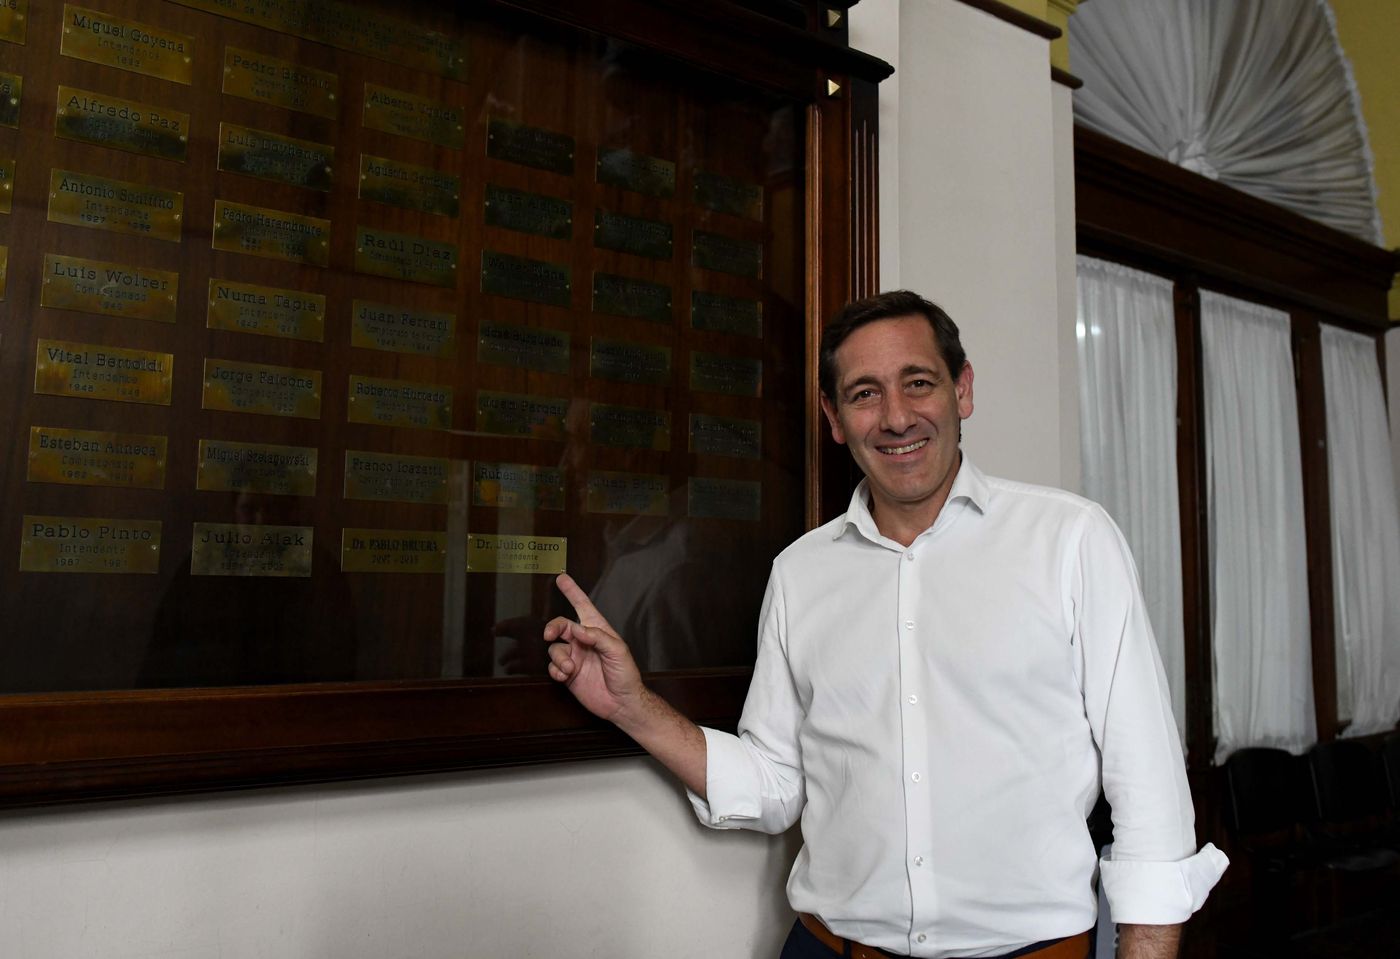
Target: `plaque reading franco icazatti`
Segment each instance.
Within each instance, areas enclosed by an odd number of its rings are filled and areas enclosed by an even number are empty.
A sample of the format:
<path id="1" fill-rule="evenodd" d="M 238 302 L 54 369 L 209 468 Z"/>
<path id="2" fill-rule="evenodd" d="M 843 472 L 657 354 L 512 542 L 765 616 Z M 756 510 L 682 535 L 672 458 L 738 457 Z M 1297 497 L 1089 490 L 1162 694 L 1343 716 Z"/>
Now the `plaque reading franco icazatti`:
<path id="1" fill-rule="evenodd" d="M 451 467 L 449 459 L 352 450 L 346 450 L 343 494 L 346 499 L 427 504 L 442 504 L 448 502 L 448 478 Z"/>

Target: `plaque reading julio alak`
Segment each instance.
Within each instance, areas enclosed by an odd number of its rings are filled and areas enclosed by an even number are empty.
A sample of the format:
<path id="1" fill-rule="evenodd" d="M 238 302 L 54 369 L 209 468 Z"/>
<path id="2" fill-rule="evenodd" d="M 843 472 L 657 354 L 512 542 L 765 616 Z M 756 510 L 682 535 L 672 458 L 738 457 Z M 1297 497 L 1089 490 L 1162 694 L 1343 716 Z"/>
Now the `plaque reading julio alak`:
<path id="1" fill-rule="evenodd" d="M 312 571 L 313 527 L 251 524 L 234 524 L 195 522 L 193 529 L 190 572 L 196 576 L 240 576 L 309 577 Z"/>
<path id="2" fill-rule="evenodd" d="M 436 215 L 455 217 L 459 215 L 461 182 L 459 177 L 444 171 L 362 153 L 360 160 L 359 181 L 359 197 L 365 200 Z"/>
<path id="3" fill-rule="evenodd" d="M 335 74 L 277 58 L 270 55 L 229 46 L 224 49 L 223 93 L 287 109 L 334 119 L 339 115 L 339 80 Z"/>
<path id="4" fill-rule="evenodd" d="M 690 414 L 690 450 L 695 453 L 755 459 L 762 457 L 762 424 L 757 421 L 701 414 Z"/>
<path id="5" fill-rule="evenodd" d="M 571 301 L 571 267 L 564 263 L 554 263 L 483 250 L 482 257 L 481 288 L 483 292 L 506 297 L 557 306 L 568 307 Z"/>
<path id="6" fill-rule="evenodd" d="M 39 394 L 170 406 L 173 356 L 168 353 L 142 351 L 54 340 L 40 339 L 37 344 L 35 390 Z"/>
<path id="7" fill-rule="evenodd" d="M 321 409 L 321 371 L 313 369 L 300 369 L 206 358 L 204 362 L 204 374 L 202 404 L 203 409 L 314 419 L 319 418 Z"/>
<path id="8" fill-rule="evenodd" d="M 183 193 L 140 184 L 54 168 L 51 172 L 49 194 L 48 219 L 53 222 L 159 239 L 176 243 L 180 242 L 183 214 Z"/>
<path id="9" fill-rule="evenodd" d="M 23 515 L 19 567 L 21 571 L 47 573 L 151 574 L 158 573 L 162 523 L 154 520 Z"/>
<path id="10" fill-rule="evenodd" d="M 450 429 L 452 424 L 453 388 L 448 386 L 389 379 L 374 378 L 352 374 L 349 379 L 349 395 L 348 418 L 350 422 L 430 429 Z"/>
<path id="11" fill-rule="evenodd" d="M 599 209 L 595 212 L 594 245 L 598 247 L 655 259 L 671 259 L 673 246 L 673 229 L 669 223 L 624 215 Z"/>
<path id="12" fill-rule="evenodd" d="M 638 448 L 665 451 L 671 449 L 671 421 L 669 411 L 595 403 L 590 406 L 590 437 L 594 443 L 609 446 Z"/>
<path id="13" fill-rule="evenodd" d="M 247 491 L 275 495 L 315 496 L 318 455 L 317 448 L 233 442 L 221 440 L 201 439 L 198 444 L 197 488 L 201 490 L 222 491 Z"/>
<path id="14" fill-rule="evenodd" d="M 22 95 L 22 76 L 4 72 L 0 72 L 0 126 L 16 128 L 18 124 L 19 109 Z M 0 12 L 2 18 L 4 12 Z"/>
<path id="15" fill-rule="evenodd" d="M 691 324 L 694 329 L 762 338 L 763 333 L 762 302 L 753 299 L 739 298 L 696 290 L 692 292 L 691 313 Z"/>
<path id="16" fill-rule="evenodd" d="M 448 500 L 448 482 L 451 461 L 444 458 L 409 456 L 347 449 L 345 457 L 344 497 L 348 499 L 425 504 L 445 504 Z"/>
<path id="17" fill-rule="evenodd" d="M 165 107 L 60 85 L 57 94 L 55 133 L 58 137 L 165 159 L 186 161 L 190 119 L 189 114 Z"/>
<path id="18" fill-rule="evenodd" d="M 461 149 L 465 141 L 464 115 L 461 108 L 404 91 L 398 90 L 366 82 L 362 122 L 366 128 L 425 141 L 444 146 Z"/>
<path id="19" fill-rule="evenodd" d="M 216 200 L 212 247 L 217 250 L 284 260 L 324 267 L 329 259 L 330 220 Z"/>
<path id="20" fill-rule="evenodd" d="M 525 192 L 487 184 L 484 201 L 484 220 L 487 225 L 557 239 L 568 239 L 572 234 L 572 203 L 559 198 Z"/>
<path id="21" fill-rule="evenodd" d="M 191 81 L 194 42 L 192 37 L 146 24 L 65 3 L 60 48 L 61 55 L 189 85 Z"/>
<path id="22" fill-rule="evenodd" d="M 42 306 L 105 315 L 144 319 L 167 323 L 176 322 L 179 273 L 48 253 L 44 259 L 40 301 Z"/>
<path id="23" fill-rule="evenodd" d="M 27 479 L 31 482 L 38 482 L 85 486 L 163 489 L 165 484 L 167 437 L 33 426 L 30 431 Z"/>
<path id="24" fill-rule="evenodd" d="M 596 177 L 598 182 L 656 197 L 670 197 L 674 195 L 676 182 L 676 166 L 674 162 L 640 154 L 628 149 L 610 149 L 599 147 L 597 156 Z"/>
<path id="25" fill-rule="evenodd" d="M 455 355 L 455 317 L 453 313 L 425 311 L 355 299 L 352 304 L 351 344 L 356 347 L 403 353 L 421 354 L 441 358 L 449 358 Z"/>
<path id="26" fill-rule="evenodd" d="M 344 572 L 372 573 L 408 573 L 441 574 L 445 567 L 447 547 L 447 534 L 443 532 L 416 530 L 345 528 L 342 535 L 341 567 Z"/>
<path id="27" fill-rule="evenodd" d="M 671 347 L 629 342 L 594 336 L 591 342 L 590 359 L 590 376 L 623 382 L 665 385 L 671 380 Z"/>
<path id="28" fill-rule="evenodd" d="M 587 512 L 605 514 L 630 514 L 664 516 L 668 514 L 668 485 L 666 476 L 651 474 L 641 474 L 607 471 L 590 471 L 587 478 L 586 504 Z"/>
<path id="29" fill-rule="evenodd" d="M 755 279 L 762 276 L 762 244 L 719 234 L 696 230 L 693 235 L 692 264 L 702 268 Z"/>
<path id="30" fill-rule="evenodd" d="M 478 362 L 565 374 L 570 371 L 570 335 L 565 331 L 527 327 L 482 320 L 478 332 Z"/>
<path id="31" fill-rule="evenodd" d="M 526 574 L 559 574 L 567 568 L 567 539 L 558 537 L 468 534 L 467 572 L 521 573 Z"/>
<path id="32" fill-rule="evenodd" d="M 335 149 L 333 145 L 294 138 L 224 122 L 219 125 L 218 157 L 217 164 L 219 170 L 325 192 L 331 189 Z"/>
<path id="33" fill-rule="evenodd" d="M 210 279 L 207 318 L 207 328 L 319 342 L 324 340 L 325 295 L 295 290 L 274 288 L 220 279 Z"/>
<path id="34" fill-rule="evenodd" d="M 447 287 L 455 287 L 457 275 L 457 248 L 454 244 L 430 240 L 420 236 L 396 233 L 365 227 L 358 227 L 354 261 L 356 272 Z"/>
<path id="35" fill-rule="evenodd" d="M 574 138 L 568 135 L 495 118 L 489 120 L 486 144 L 487 157 L 566 175 L 572 173 L 574 168 Z"/>
<path id="36" fill-rule="evenodd" d="M 562 469 L 524 464 L 476 462 L 473 469 L 472 505 L 496 508 L 518 508 L 536 511 L 544 510 L 557 511 L 564 509 L 564 478 Z"/>
<path id="37" fill-rule="evenodd" d="M 633 278 L 605 273 L 594 273 L 592 308 L 594 312 L 642 319 L 660 323 L 670 323 L 672 319 L 672 299 L 670 287 Z"/>
<path id="38" fill-rule="evenodd" d="M 561 441 L 566 438 L 565 424 L 570 401 L 564 398 L 485 391 L 478 391 L 476 419 L 478 432 L 500 435 Z"/>

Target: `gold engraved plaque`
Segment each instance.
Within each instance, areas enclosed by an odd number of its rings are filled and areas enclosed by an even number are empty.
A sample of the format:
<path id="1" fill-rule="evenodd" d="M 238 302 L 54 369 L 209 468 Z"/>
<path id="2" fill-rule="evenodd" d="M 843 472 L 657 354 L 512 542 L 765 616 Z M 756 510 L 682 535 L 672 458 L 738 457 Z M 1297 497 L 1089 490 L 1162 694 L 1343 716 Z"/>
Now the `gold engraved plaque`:
<path id="1" fill-rule="evenodd" d="M 295 290 L 268 287 L 212 278 L 209 282 L 207 328 L 319 342 L 324 340 L 325 295 Z"/>
<path id="2" fill-rule="evenodd" d="M 143 319 L 171 323 L 176 322 L 179 273 L 48 253 L 44 259 L 40 301 L 43 306 L 105 315 Z"/>
<path id="3" fill-rule="evenodd" d="M 594 272 L 592 308 L 594 312 L 643 319 L 659 323 L 670 323 L 672 319 L 672 298 L 670 286 L 623 276 Z"/>
<path id="4" fill-rule="evenodd" d="M 330 220 L 216 200 L 212 247 L 217 250 L 291 261 L 324 267 L 328 264 Z"/>
<path id="5" fill-rule="evenodd" d="M 696 171 L 693 181 L 693 193 L 695 202 L 700 206 L 718 212 L 762 222 L 764 192 L 761 185 L 706 172 Z"/>
<path id="6" fill-rule="evenodd" d="M 566 331 L 525 327 L 484 320 L 480 322 L 478 338 L 478 362 L 566 374 L 570 371 L 570 336 Z"/>
<path id="7" fill-rule="evenodd" d="M 270 55 L 229 46 L 225 50 L 223 74 L 223 93 L 283 108 L 333 119 L 339 115 L 339 80 L 335 74 L 277 58 Z"/>
<path id="8" fill-rule="evenodd" d="M 448 359 L 455 355 L 455 316 L 451 313 L 424 311 L 354 299 L 352 308 L 351 344 L 356 347 L 394 352 L 419 354 Z"/>
<path id="9" fill-rule="evenodd" d="M 590 376 L 617 381 L 658 385 L 666 384 L 670 381 L 672 352 L 671 347 L 650 345 L 598 337 L 594 337 L 591 342 L 590 359 Z"/>
<path id="10" fill-rule="evenodd" d="M 19 109 L 21 101 L 23 81 L 20 75 L 0 71 L 0 126 L 18 128 Z M 3 22 L 3 13 L 9 2 L 0 2 L 0 22 Z"/>
<path id="11" fill-rule="evenodd" d="M 321 371 L 231 361 L 222 359 L 205 358 L 202 409 L 317 419 L 321 411 Z"/>
<path id="12" fill-rule="evenodd" d="M 86 8 L 65 3 L 60 50 L 61 55 L 189 85 L 191 81 L 194 39 L 189 36 Z"/>
<path id="13" fill-rule="evenodd" d="M 360 163 L 359 198 L 416 211 L 455 218 L 459 215 L 461 183 L 460 178 L 444 171 L 361 153 Z"/>
<path id="14" fill-rule="evenodd" d="M 417 573 L 442 574 L 445 568 L 447 547 L 447 533 L 434 531 L 352 528 L 344 528 L 342 535 L 341 569 L 346 572 L 379 573 Z"/>
<path id="15" fill-rule="evenodd" d="M 48 221 L 176 242 L 180 242 L 183 213 L 183 193 L 140 184 L 54 168 L 51 173 L 48 210 Z"/>
<path id="16" fill-rule="evenodd" d="M 35 392 L 40 394 L 170 406 L 173 354 L 122 349 L 90 344 L 41 339 L 37 343 Z"/>
<path id="17" fill-rule="evenodd" d="M 162 523 L 154 520 L 23 515 L 19 568 L 23 572 L 55 573 L 156 574 L 159 568 Z"/>
<path id="18" fill-rule="evenodd" d="M 656 259 L 671 259 L 673 246 L 673 229 L 669 223 L 624 215 L 599 209 L 595 211 L 594 245 L 600 248 Z"/>
<path id="19" fill-rule="evenodd" d="M 702 268 L 749 278 L 757 279 L 762 277 L 762 243 L 697 230 L 693 232 L 692 265 Z"/>
<path id="20" fill-rule="evenodd" d="M 671 447 L 671 420 L 669 411 L 595 403 L 590 406 L 590 436 L 593 442 L 602 445 L 668 451 Z"/>
<path id="21" fill-rule="evenodd" d="M 9 214 L 12 208 L 12 202 L 16 163 L 15 159 L 0 159 L 0 213 Z"/>
<path id="22" fill-rule="evenodd" d="M 19 44 L 25 44 L 27 28 L 28 0 L 3 0 L 0 4 L 0 41 L 4 41 Z"/>
<path id="23" fill-rule="evenodd" d="M 164 489 L 167 454 L 167 436 L 141 435 L 32 426 L 30 432 L 27 481 L 71 485 L 155 489 Z"/>
<path id="24" fill-rule="evenodd" d="M 486 147 L 487 157 L 565 175 L 572 174 L 574 167 L 574 140 L 571 136 L 492 117 L 488 123 Z"/>
<path id="25" fill-rule="evenodd" d="M 349 422 L 431 429 L 450 429 L 452 424 L 453 388 L 448 386 L 389 379 L 382 379 L 352 374 L 349 379 L 349 394 L 348 417 Z"/>
<path id="26" fill-rule="evenodd" d="M 690 414 L 690 449 L 693 453 L 755 459 L 762 458 L 762 424 L 756 421 L 700 414 Z"/>
<path id="27" fill-rule="evenodd" d="M 596 177 L 599 183 L 611 185 L 650 196 L 666 198 L 674 196 L 676 181 L 676 166 L 674 162 L 640 154 L 628 149 L 609 149 L 600 147 L 597 152 Z"/>
<path id="28" fill-rule="evenodd" d="M 356 272 L 447 287 L 455 287 L 457 278 L 457 247 L 453 244 L 430 240 L 420 236 L 396 233 L 361 226 L 357 231 L 356 248 L 354 262 Z"/>
<path id="29" fill-rule="evenodd" d="M 557 239 L 569 239 L 572 234 L 572 203 L 556 197 L 530 193 L 487 184 L 484 199 L 484 220 L 487 225 Z"/>
<path id="30" fill-rule="evenodd" d="M 498 508 L 522 508 L 534 511 L 559 511 L 564 509 L 564 475 L 561 469 L 523 464 L 478 462 L 474 464 L 471 505 Z"/>
<path id="31" fill-rule="evenodd" d="M 762 372 L 762 360 L 755 358 L 697 352 L 692 352 L 690 366 L 690 387 L 693 391 L 718 393 L 741 396 L 756 397 L 761 396 Z"/>
<path id="32" fill-rule="evenodd" d="M 566 435 L 565 424 L 570 401 L 564 398 L 485 391 L 478 391 L 476 416 L 477 430 L 482 433 L 547 440 L 563 441 Z"/>
<path id="33" fill-rule="evenodd" d="M 468 534 L 467 572 L 478 572 L 537 574 L 557 574 L 565 571 L 567 563 L 567 538 L 558 537 Z"/>
<path id="34" fill-rule="evenodd" d="M 450 461 L 444 458 L 409 456 L 347 449 L 345 456 L 345 473 L 343 495 L 347 499 L 425 504 L 445 504 L 448 500 L 448 480 Z"/>
<path id="35" fill-rule="evenodd" d="M 189 114 L 164 107 L 60 85 L 57 92 L 55 135 L 61 138 L 182 162 L 186 160 L 190 123 Z"/>
<path id="36" fill-rule="evenodd" d="M 313 447 L 285 446 L 202 439 L 198 442 L 197 489 L 213 491 L 245 491 L 275 495 L 315 496 L 319 452 Z"/>
<path id="37" fill-rule="evenodd" d="M 313 527 L 195 522 L 193 528 L 190 573 L 196 576 L 236 576 L 309 577 L 312 572 Z"/>
<path id="38" fill-rule="evenodd" d="M 458 149 L 463 148 L 465 141 L 464 115 L 461 108 L 404 91 L 398 90 L 366 82 L 362 124 L 367 128 Z"/>
<path id="39" fill-rule="evenodd" d="M 730 480 L 700 477 L 691 477 L 688 482 L 687 497 L 687 514 L 692 517 L 742 520 L 755 522 L 761 520 L 762 484 L 756 481 Z"/>
<path id="40" fill-rule="evenodd" d="M 691 313 L 691 324 L 694 329 L 762 338 L 763 331 L 762 303 L 757 300 L 733 297 L 696 290 L 692 292 Z"/>
<path id="41" fill-rule="evenodd" d="M 631 514 L 663 516 L 668 515 L 668 482 L 665 476 L 653 474 L 640 474 L 606 471 L 591 471 L 587 476 L 586 508 L 589 513 L 612 514 Z"/>
<path id="42" fill-rule="evenodd" d="M 482 255 L 481 288 L 483 292 L 510 298 L 556 306 L 568 307 L 571 302 L 571 267 L 564 263 L 554 263 L 483 250 Z"/>
<path id="43" fill-rule="evenodd" d="M 333 145 L 298 139 L 221 121 L 219 127 L 218 170 L 225 171 L 324 192 L 331 190 L 335 149 Z"/>

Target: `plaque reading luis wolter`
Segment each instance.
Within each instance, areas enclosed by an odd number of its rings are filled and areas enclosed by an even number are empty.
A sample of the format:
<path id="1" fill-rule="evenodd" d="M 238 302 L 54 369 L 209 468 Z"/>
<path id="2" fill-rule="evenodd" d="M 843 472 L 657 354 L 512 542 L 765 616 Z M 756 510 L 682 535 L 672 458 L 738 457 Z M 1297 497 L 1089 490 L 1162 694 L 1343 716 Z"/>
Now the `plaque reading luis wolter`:
<path id="1" fill-rule="evenodd" d="M 48 254 L 44 259 L 40 301 L 42 306 L 106 315 L 175 323 L 179 274 L 136 266 Z"/>

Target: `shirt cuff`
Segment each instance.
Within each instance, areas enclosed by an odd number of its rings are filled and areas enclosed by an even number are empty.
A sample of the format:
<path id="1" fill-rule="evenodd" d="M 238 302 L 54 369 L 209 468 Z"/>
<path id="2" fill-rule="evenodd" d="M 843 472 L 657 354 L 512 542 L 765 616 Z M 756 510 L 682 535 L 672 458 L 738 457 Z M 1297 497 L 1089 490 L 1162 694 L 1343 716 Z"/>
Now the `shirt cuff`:
<path id="1" fill-rule="evenodd" d="M 1105 859 L 1101 861 L 1101 878 L 1113 921 L 1122 924 L 1170 925 L 1183 922 L 1201 907 L 1229 863 L 1227 856 L 1211 843 L 1207 843 L 1197 854 L 1180 861 L 1145 861 Z"/>
<path id="2" fill-rule="evenodd" d="M 708 801 L 687 788 L 687 795 L 696 814 L 702 824 L 716 829 L 737 829 L 759 818 L 761 813 L 759 794 L 756 784 L 751 784 L 752 767 L 742 742 L 736 736 L 701 726 L 706 742 L 706 789 Z"/>

